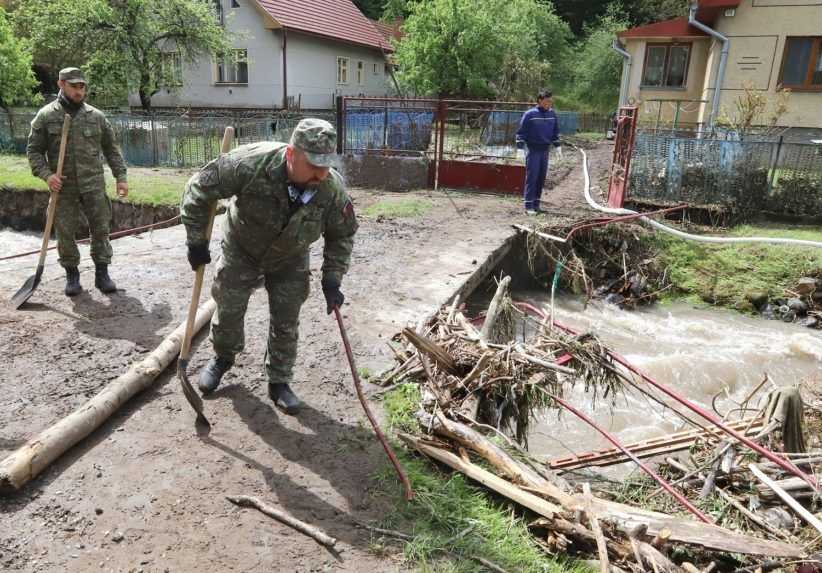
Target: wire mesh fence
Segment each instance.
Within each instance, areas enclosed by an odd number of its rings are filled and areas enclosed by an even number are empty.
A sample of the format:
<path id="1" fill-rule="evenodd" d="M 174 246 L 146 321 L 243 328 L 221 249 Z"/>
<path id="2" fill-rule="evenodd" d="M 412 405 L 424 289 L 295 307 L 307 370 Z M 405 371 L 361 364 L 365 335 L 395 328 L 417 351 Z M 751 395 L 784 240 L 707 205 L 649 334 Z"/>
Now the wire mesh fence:
<path id="1" fill-rule="evenodd" d="M 434 120 L 437 107 L 435 101 L 422 99 L 358 98 L 341 98 L 343 152 L 357 154 L 379 151 L 397 155 L 420 155 L 428 151 L 431 145 Z"/>
<path id="2" fill-rule="evenodd" d="M 702 205 L 718 205 L 728 208 L 742 220 L 764 212 L 802 216 L 819 216 L 822 211 L 822 146 L 808 143 L 785 142 L 783 138 L 745 140 L 687 137 L 642 132 L 637 134 L 631 170 L 630 197 L 665 202 L 684 202 Z"/>
<path id="3" fill-rule="evenodd" d="M 288 141 L 295 126 L 304 117 L 318 117 L 335 122 L 334 112 L 313 112 L 309 113 L 285 112 L 224 113 L 209 115 L 200 114 L 196 115 L 165 113 L 142 114 L 117 112 L 108 114 L 109 120 L 114 128 L 127 163 L 134 166 L 199 167 L 218 156 L 223 132 L 226 126 L 235 126 L 236 144 L 243 144 L 268 140 Z M 0 151 L 11 153 L 24 153 L 30 124 L 36 112 L 31 110 L 10 113 L 0 112 Z"/>

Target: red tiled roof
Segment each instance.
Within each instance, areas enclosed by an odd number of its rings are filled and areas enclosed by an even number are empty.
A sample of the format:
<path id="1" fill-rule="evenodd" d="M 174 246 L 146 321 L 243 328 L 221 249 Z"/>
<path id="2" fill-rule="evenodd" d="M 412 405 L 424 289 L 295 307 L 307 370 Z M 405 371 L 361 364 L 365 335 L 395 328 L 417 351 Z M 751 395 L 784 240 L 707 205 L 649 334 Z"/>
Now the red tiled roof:
<path id="1" fill-rule="evenodd" d="M 261 7 L 284 28 L 330 38 L 345 42 L 366 46 L 391 52 L 391 47 L 371 21 L 361 13 L 351 0 L 256 0 Z"/>
<path id="2" fill-rule="evenodd" d="M 622 31 L 617 34 L 619 38 L 637 38 L 660 37 L 705 37 L 709 35 L 694 27 L 689 25 L 687 18 L 683 17 L 641 26 Z"/>
<path id="3" fill-rule="evenodd" d="M 393 22 L 386 22 L 378 20 L 371 20 L 371 21 L 377 29 L 389 42 L 392 40 L 400 40 L 403 36 L 401 29 L 404 20 L 398 18 Z"/>

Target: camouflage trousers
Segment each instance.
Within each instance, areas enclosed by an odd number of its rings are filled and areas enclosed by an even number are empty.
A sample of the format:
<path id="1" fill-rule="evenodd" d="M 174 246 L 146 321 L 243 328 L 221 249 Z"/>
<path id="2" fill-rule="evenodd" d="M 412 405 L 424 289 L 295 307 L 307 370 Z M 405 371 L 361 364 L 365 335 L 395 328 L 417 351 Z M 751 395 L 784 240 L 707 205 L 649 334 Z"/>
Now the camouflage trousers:
<path id="1" fill-rule="evenodd" d="M 81 221 L 80 216 L 82 212 L 88 222 L 91 238 L 91 258 L 96 263 L 110 264 L 112 256 L 112 249 L 109 238 L 112 210 L 110 200 L 103 189 L 81 192 L 74 188 L 64 186 L 59 195 L 54 221 L 54 229 L 57 234 L 59 261 L 63 267 L 77 267 L 80 262 L 80 255 L 76 241 L 76 235 Z"/>
<path id="2" fill-rule="evenodd" d="M 269 327 L 265 365 L 266 374 L 270 383 L 291 383 L 293 376 L 293 367 L 296 359 L 298 339 L 299 312 L 309 293 L 309 274 L 308 251 L 282 264 L 273 270 L 260 268 L 241 257 L 229 255 L 224 248 L 212 289 L 212 295 L 218 306 L 212 320 L 211 339 L 215 352 L 218 356 L 233 362 L 235 355 L 243 350 L 245 344 L 244 320 L 250 296 L 262 279 L 268 295 L 269 311 Z"/>

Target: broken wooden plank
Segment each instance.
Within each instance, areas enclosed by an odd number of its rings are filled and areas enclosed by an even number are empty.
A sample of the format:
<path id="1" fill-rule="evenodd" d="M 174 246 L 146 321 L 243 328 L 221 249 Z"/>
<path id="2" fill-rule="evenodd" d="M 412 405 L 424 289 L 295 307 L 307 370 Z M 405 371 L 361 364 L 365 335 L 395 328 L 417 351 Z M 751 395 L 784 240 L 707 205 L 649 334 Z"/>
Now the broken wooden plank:
<path id="1" fill-rule="evenodd" d="M 822 522 L 800 504 L 789 494 L 780 487 L 754 464 L 747 465 L 756 478 L 769 487 L 792 509 L 809 524 L 822 534 Z"/>
<path id="2" fill-rule="evenodd" d="M 640 459 L 670 453 L 687 449 L 698 439 L 706 439 L 712 437 L 713 433 L 702 430 L 692 430 L 683 432 L 679 432 L 633 443 L 625 446 Z M 545 462 L 548 467 L 555 470 L 568 471 L 585 467 L 604 467 L 629 461 L 628 457 L 617 448 L 606 448 L 582 454 L 555 459 Z M 764 426 L 765 420 L 761 418 L 748 427 L 752 419 L 744 419 L 726 424 L 734 430 L 747 430 L 747 434 L 755 434 Z"/>

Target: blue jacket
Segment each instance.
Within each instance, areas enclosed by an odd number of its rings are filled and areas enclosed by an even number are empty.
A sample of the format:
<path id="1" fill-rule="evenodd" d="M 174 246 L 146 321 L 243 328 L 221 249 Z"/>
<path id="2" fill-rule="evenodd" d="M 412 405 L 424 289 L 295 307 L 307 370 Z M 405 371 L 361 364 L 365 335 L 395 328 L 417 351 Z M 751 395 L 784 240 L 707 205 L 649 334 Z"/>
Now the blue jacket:
<path id="1" fill-rule="evenodd" d="M 544 110 L 537 105 L 524 113 L 520 121 L 519 127 L 516 133 L 516 143 L 518 148 L 522 148 L 526 144 L 529 148 L 538 149 L 546 149 L 551 145 L 559 146 L 559 123 L 555 111 L 552 109 Z"/>

